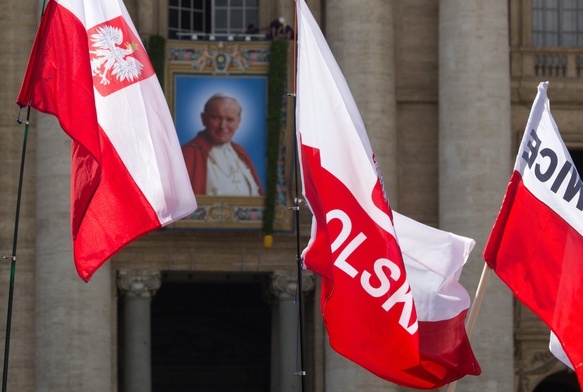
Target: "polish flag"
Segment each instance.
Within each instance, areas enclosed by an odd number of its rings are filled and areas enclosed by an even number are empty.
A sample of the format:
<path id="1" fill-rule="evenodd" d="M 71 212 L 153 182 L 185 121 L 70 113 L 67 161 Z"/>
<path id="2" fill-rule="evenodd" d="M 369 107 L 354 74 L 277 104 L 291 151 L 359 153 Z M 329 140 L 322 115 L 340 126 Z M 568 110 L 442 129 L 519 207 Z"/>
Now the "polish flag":
<path id="1" fill-rule="evenodd" d="M 555 335 L 550 341 L 559 359 L 564 348 L 563 360 L 574 368 L 581 386 L 583 384 L 583 320 L 578 302 L 583 296 L 583 285 L 580 280 L 583 275 L 583 183 L 560 136 L 558 128 L 551 114 L 547 93 L 548 81 L 538 85 L 538 93 L 534 101 L 510 181 L 499 213 L 484 252 L 485 261 L 511 290 L 517 298 L 542 319 Z"/>
<path id="2" fill-rule="evenodd" d="M 303 254 L 306 267 L 322 276 L 321 308 L 332 348 L 342 355 L 382 378 L 401 385 L 422 389 L 434 389 L 468 374 L 479 374 L 479 367 L 472 354 L 464 327 L 464 320 L 469 304 L 467 293 L 456 281 L 471 247 L 466 240 L 432 229 L 422 229 L 420 224 L 403 217 L 394 220 L 397 231 L 404 230 L 398 239 L 412 248 L 425 248 L 402 253 L 393 224 L 393 215 L 384 191 L 381 174 L 370 145 L 363 122 L 344 78 L 318 26 L 304 0 L 298 0 L 298 54 L 296 123 L 303 193 L 313 214 L 311 239 Z M 430 247 L 423 236 L 429 231 L 436 242 Z M 445 253 L 439 256 L 432 252 L 441 247 Z M 454 260 L 454 255 L 464 255 Z"/>
<path id="3" fill-rule="evenodd" d="M 21 107 L 28 106 L 57 117 L 62 128 L 72 139 L 72 167 L 71 218 L 74 258 L 78 273 L 87 282 L 99 267 L 124 246 L 142 235 L 185 217 L 197 208 L 169 109 L 144 47 L 125 7 L 122 0 L 50 0 L 43 15 L 17 102 Z"/>
<path id="4" fill-rule="evenodd" d="M 470 305 L 470 297 L 467 291 L 459 282 L 462 270 L 475 244 L 473 239 L 436 229 L 415 221 L 394 211 L 394 224 L 401 249 L 418 316 L 421 360 L 421 364 L 415 368 L 406 371 L 401 376 L 407 380 L 406 385 L 416 388 L 430 389 L 437 388 L 468 375 L 481 375 L 481 369 L 474 355 L 466 332 L 465 321 Z"/>

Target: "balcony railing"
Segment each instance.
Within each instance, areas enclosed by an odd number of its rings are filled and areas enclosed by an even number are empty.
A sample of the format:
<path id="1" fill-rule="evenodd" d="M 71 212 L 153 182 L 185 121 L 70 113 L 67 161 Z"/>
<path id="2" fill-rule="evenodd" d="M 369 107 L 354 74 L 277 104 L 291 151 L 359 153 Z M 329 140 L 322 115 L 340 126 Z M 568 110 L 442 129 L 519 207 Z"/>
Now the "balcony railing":
<path id="1" fill-rule="evenodd" d="M 186 33 L 184 32 L 180 32 L 176 34 L 179 39 L 184 39 L 196 41 L 202 40 L 205 41 L 259 41 L 269 40 L 266 34 L 246 34 L 224 33 L 210 33 L 190 32 Z"/>
<path id="2" fill-rule="evenodd" d="M 512 74 L 513 78 L 527 78 L 531 77 L 538 78 L 542 77 L 553 78 L 583 78 L 583 48 L 548 48 L 524 47 L 511 50 L 511 58 Z"/>

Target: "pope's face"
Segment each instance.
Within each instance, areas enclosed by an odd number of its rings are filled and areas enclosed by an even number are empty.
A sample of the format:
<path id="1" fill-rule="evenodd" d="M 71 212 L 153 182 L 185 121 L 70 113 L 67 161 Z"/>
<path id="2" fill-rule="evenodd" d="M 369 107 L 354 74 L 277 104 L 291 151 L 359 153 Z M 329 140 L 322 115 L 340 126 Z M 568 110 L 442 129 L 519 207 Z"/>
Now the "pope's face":
<path id="1" fill-rule="evenodd" d="M 210 139 L 213 144 L 224 144 L 230 141 L 238 127 L 241 119 L 241 109 L 237 102 L 231 99 L 225 98 L 211 100 L 205 112 L 201 113 L 202 122 Z"/>

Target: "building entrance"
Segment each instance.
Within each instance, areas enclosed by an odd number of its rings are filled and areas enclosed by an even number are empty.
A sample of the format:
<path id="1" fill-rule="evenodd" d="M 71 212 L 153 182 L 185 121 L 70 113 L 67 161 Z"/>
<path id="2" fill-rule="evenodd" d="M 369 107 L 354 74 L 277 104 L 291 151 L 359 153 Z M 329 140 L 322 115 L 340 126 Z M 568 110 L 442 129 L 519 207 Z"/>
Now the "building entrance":
<path id="1" fill-rule="evenodd" d="M 231 276 L 213 277 L 201 280 L 175 279 L 164 279 L 163 273 L 161 286 L 153 299 L 151 311 L 152 383 L 154 392 L 213 391 L 270 391 L 271 309 L 265 298 L 267 283 L 263 276 L 243 277 Z"/>

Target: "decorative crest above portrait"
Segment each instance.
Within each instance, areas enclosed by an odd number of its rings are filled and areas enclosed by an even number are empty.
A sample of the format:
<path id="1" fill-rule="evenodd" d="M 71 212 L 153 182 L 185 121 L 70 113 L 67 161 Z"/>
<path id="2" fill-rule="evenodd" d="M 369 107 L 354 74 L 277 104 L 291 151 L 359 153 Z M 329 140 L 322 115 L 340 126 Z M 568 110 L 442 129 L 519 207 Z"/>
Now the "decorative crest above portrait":
<path id="1" fill-rule="evenodd" d="M 269 46 L 264 42 L 210 41 L 194 41 L 184 45 L 184 41 L 171 41 L 171 45 L 169 49 L 169 62 L 177 65 L 188 66 L 195 71 L 203 73 L 225 74 L 234 73 L 248 73 L 265 72 L 266 67 L 269 65 Z"/>

